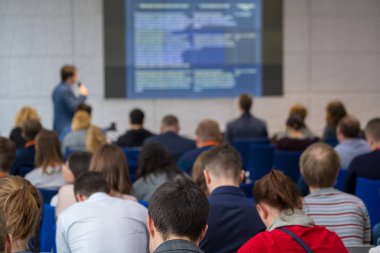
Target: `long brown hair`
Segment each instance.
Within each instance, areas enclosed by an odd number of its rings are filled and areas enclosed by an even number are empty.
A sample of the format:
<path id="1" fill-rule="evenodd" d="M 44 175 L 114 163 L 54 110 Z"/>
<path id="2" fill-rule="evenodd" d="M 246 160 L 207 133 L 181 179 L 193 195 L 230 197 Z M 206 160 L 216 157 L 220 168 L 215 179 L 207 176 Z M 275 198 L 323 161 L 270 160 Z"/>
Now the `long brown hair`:
<path id="1" fill-rule="evenodd" d="M 110 185 L 111 189 L 121 194 L 132 194 L 133 190 L 132 184 L 130 179 L 128 165 L 126 157 L 124 153 L 120 147 L 113 145 L 109 144 L 105 144 L 97 150 L 93 155 L 90 165 L 90 171 L 96 171 L 101 173 L 106 180 L 109 185 Z"/>
<path id="2" fill-rule="evenodd" d="M 46 169 L 51 166 L 51 167 L 60 166 L 63 164 L 63 156 L 61 152 L 61 148 L 60 143 L 58 136 L 55 132 L 46 130 L 42 130 L 36 137 L 36 153 L 35 162 L 37 168 L 42 168 L 46 173 Z"/>

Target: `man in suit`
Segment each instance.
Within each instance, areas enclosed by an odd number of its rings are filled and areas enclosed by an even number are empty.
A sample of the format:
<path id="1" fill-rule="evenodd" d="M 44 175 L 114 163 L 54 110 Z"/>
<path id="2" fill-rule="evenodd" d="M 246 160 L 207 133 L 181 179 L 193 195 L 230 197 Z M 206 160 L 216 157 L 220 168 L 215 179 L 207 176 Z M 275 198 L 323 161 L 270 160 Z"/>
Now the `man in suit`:
<path id="1" fill-rule="evenodd" d="M 55 88 L 53 92 L 52 97 L 54 108 L 54 130 L 60 135 L 65 128 L 70 127 L 72 118 L 76 109 L 79 105 L 85 101 L 88 95 L 88 89 L 83 85 L 79 85 L 79 96 L 77 97 L 72 90 L 72 86 L 77 83 L 77 71 L 75 67 L 70 65 L 64 65 L 61 70 L 61 83 Z"/>
<path id="2" fill-rule="evenodd" d="M 206 196 L 193 182 L 186 178 L 181 177 L 160 186 L 153 195 L 149 204 L 148 215 L 148 228 L 150 236 L 150 252 L 157 253 L 171 252 L 182 253 L 204 253 L 198 246 L 205 234 L 207 229 L 207 221 L 209 206 Z"/>
<path id="3" fill-rule="evenodd" d="M 242 94 L 239 98 L 239 104 L 240 110 L 242 114 L 239 118 L 232 121 L 227 124 L 226 133 L 226 138 L 229 143 L 231 143 L 237 138 L 245 138 L 249 139 L 258 138 L 264 138 L 268 137 L 267 127 L 265 121 L 262 120 L 252 115 L 250 111 L 253 104 L 253 99 L 251 95 L 247 94 Z"/>
<path id="4" fill-rule="evenodd" d="M 181 136 L 179 134 L 180 129 L 179 122 L 176 116 L 172 115 L 168 115 L 163 118 L 160 131 L 161 131 L 161 134 L 151 137 L 145 140 L 144 144 L 153 143 L 159 143 L 164 146 L 167 150 L 173 157 L 177 161 L 181 155 L 186 152 L 195 148 L 196 147 L 194 141 Z"/>
<path id="5" fill-rule="evenodd" d="M 208 220 L 208 229 L 206 234 L 200 245 L 202 250 L 208 253 L 226 253 L 235 252 L 247 241 L 258 233 L 266 229 L 260 218 L 254 204 L 249 201 L 239 186 L 244 176 L 241 163 L 240 155 L 232 146 L 226 145 L 217 146 L 209 150 L 204 153 L 204 163 L 205 167 L 204 174 L 206 184 L 210 194 L 209 198 L 210 210 Z"/>

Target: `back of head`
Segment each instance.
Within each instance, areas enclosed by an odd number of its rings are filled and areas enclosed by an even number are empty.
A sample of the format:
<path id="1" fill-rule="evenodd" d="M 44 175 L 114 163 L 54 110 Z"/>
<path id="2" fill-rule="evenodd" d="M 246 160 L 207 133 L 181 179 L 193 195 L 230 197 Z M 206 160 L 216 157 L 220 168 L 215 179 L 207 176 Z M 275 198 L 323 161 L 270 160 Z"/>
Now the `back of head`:
<path id="1" fill-rule="evenodd" d="M 253 102 L 253 97 L 251 95 L 244 93 L 239 96 L 239 105 L 241 110 L 246 113 L 249 113 L 251 109 Z"/>
<path id="2" fill-rule="evenodd" d="M 217 146 L 205 152 L 204 156 L 204 165 L 206 170 L 216 177 L 221 178 L 226 178 L 234 180 L 238 185 L 240 182 L 240 176 L 242 168 L 241 158 L 239 154 L 236 149 L 229 145 L 224 145 L 220 146 Z"/>
<path id="3" fill-rule="evenodd" d="M 91 118 L 90 116 L 87 112 L 83 111 L 77 111 L 74 115 L 71 126 L 73 131 L 84 130 L 88 129 L 90 127 L 91 123 Z"/>
<path id="4" fill-rule="evenodd" d="M 92 112 L 92 107 L 90 105 L 83 103 L 82 103 L 78 105 L 75 111 L 75 112 L 82 111 L 87 112 L 90 116 L 91 118 Z"/>
<path id="5" fill-rule="evenodd" d="M 39 120 L 34 119 L 30 119 L 30 120 L 25 121 L 22 127 L 22 134 L 24 138 L 26 141 L 30 141 L 35 140 L 35 139 L 38 134 L 42 129 L 42 126 Z"/>
<path id="6" fill-rule="evenodd" d="M 316 143 L 311 146 L 305 150 L 301 157 L 300 162 L 301 174 L 302 174 L 307 185 L 312 187 L 325 188 L 333 187 L 335 184 L 337 176 L 340 166 L 340 159 L 336 151 L 330 146 L 326 144 L 322 143 Z"/>
<path id="7" fill-rule="evenodd" d="M 72 172 L 75 178 L 77 178 L 83 173 L 87 171 L 88 171 L 92 155 L 90 154 L 92 153 L 84 152 L 75 152 L 69 156 L 67 161 L 70 169 Z"/>
<path id="8" fill-rule="evenodd" d="M 207 224 L 209 207 L 209 204 L 207 199 L 203 192 L 192 182 L 184 177 L 180 177 L 175 180 L 165 183 L 158 188 L 150 200 L 148 212 L 149 216 L 153 221 L 155 227 L 162 236 L 163 240 L 167 240 L 171 235 L 186 237 L 195 242 L 199 240 L 201 235 Z"/>
<path id="9" fill-rule="evenodd" d="M 132 188 L 126 156 L 120 147 L 113 145 L 109 144 L 105 144 L 96 150 L 96 152 L 94 153 L 90 163 L 90 171 L 100 172 L 111 188 L 112 190 L 117 192 L 121 194 L 132 194 Z"/>
<path id="10" fill-rule="evenodd" d="M 326 108 L 327 112 L 327 123 L 331 125 L 336 126 L 340 120 L 346 116 L 348 114 L 344 105 L 341 101 L 336 100 L 334 101 L 329 102 Z"/>
<path id="11" fill-rule="evenodd" d="M 61 147 L 60 142 L 58 136 L 54 131 L 43 130 L 36 136 L 36 155 L 35 162 L 37 168 L 41 168 L 45 170 L 49 167 L 59 166 L 63 164 L 63 156 L 61 152 Z"/>
<path id="12" fill-rule="evenodd" d="M 350 115 L 341 119 L 338 124 L 338 128 L 344 137 L 349 138 L 356 138 L 360 135 L 360 131 L 361 129 L 359 120 L 355 117 Z"/>
<path id="13" fill-rule="evenodd" d="M 130 118 L 130 123 L 134 125 L 143 125 L 144 121 L 144 116 L 145 116 L 143 111 L 139 109 L 136 108 L 131 111 L 129 116 Z"/>
<path id="14" fill-rule="evenodd" d="M 40 118 L 37 111 L 34 108 L 30 107 L 22 107 L 18 112 L 16 116 L 15 125 L 17 127 L 22 128 L 24 123 L 28 120 L 35 120 L 40 121 Z"/>
<path id="15" fill-rule="evenodd" d="M 167 115 L 162 119 L 161 128 L 164 130 L 168 129 L 173 130 L 179 130 L 179 121 L 177 117 L 173 115 Z"/>
<path id="16" fill-rule="evenodd" d="M 69 78 L 73 77 L 76 73 L 76 67 L 72 65 L 64 65 L 61 69 L 61 81 L 64 82 L 68 80 Z"/>
<path id="17" fill-rule="evenodd" d="M 107 182 L 104 178 L 101 173 L 92 171 L 87 171 L 82 174 L 75 180 L 74 187 L 74 191 L 75 195 L 80 195 L 88 197 L 95 193 L 105 193 L 109 194 L 110 192 L 110 188 Z"/>
<path id="18" fill-rule="evenodd" d="M 377 144 L 380 144 L 380 118 L 374 118 L 367 123 L 365 130 L 365 134 L 368 140 L 369 139 L 370 139 Z"/>
<path id="19" fill-rule="evenodd" d="M 292 106 L 289 111 L 289 116 L 293 115 L 297 115 L 301 118 L 302 122 L 304 122 L 308 114 L 308 112 L 307 108 L 303 105 L 299 103 L 297 103 Z"/>
<path id="20" fill-rule="evenodd" d="M 207 154 L 206 152 L 202 152 L 197 158 L 192 169 L 192 179 L 195 184 L 199 186 L 202 191 L 207 195 L 209 195 L 209 192 L 206 184 L 204 175 L 205 165 L 205 159 Z"/>
<path id="21" fill-rule="evenodd" d="M 107 143 L 107 138 L 104 132 L 99 128 L 95 126 L 91 126 L 88 130 L 86 137 L 86 150 L 91 153 L 94 154 L 97 149 Z"/>
<path id="22" fill-rule="evenodd" d="M 42 205 L 40 199 L 37 189 L 27 180 L 20 177 L 10 176 L 5 178 L 0 179 L 0 208 L 4 213 L 8 230 L 14 241 L 20 240 L 24 241 L 29 239 L 32 234 L 36 232 L 37 227 L 36 225 L 40 215 Z"/>
<path id="23" fill-rule="evenodd" d="M 263 203 L 268 205 L 281 211 L 298 209 L 302 208 L 302 201 L 296 186 L 291 178 L 283 174 L 283 172 L 276 170 L 272 170 L 272 171 L 257 181 L 254 187 L 253 192 L 254 199 L 256 204 Z"/>
<path id="24" fill-rule="evenodd" d="M 8 231 L 6 223 L 4 211 L 0 210 L 0 252 L 5 253 L 9 252 L 8 251 L 7 247 L 8 247 L 7 243 L 8 239 Z"/>
<path id="25" fill-rule="evenodd" d="M 198 125 L 196 132 L 197 137 L 203 142 L 213 141 L 214 142 L 221 142 L 222 140 L 222 135 L 220 130 L 219 125 L 216 121 L 208 119 L 204 120 L 202 120 Z"/>
<path id="26" fill-rule="evenodd" d="M 300 130 L 304 128 L 304 124 L 300 116 L 296 115 L 297 114 L 294 114 L 290 115 L 286 122 L 286 126 L 291 129 L 296 130 Z"/>
<path id="27" fill-rule="evenodd" d="M 14 144 L 10 139 L 2 137 L 0 137 L 0 171 L 4 172 L 8 172 L 9 170 L 12 166 L 15 159 L 16 151 L 15 145 Z"/>

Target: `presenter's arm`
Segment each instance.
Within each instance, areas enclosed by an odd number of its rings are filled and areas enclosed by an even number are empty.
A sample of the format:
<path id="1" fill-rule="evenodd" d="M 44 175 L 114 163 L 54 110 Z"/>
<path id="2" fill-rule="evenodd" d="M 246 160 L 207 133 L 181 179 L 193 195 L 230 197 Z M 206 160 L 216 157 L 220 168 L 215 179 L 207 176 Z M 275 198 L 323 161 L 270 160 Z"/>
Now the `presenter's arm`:
<path id="1" fill-rule="evenodd" d="M 78 97 L 77 98 L 71 90 L 72 89 L 68 89 L 64 92 L 63 97 L 63 102 L 66 108 L 72 112 L 73 113 L 78 106 L 78 105 L 82 103 L 86 100 L 88 95 L 88 91 L 86 87 L 83 85 L 80 86 L 79 91 L 80 96 Z"/>

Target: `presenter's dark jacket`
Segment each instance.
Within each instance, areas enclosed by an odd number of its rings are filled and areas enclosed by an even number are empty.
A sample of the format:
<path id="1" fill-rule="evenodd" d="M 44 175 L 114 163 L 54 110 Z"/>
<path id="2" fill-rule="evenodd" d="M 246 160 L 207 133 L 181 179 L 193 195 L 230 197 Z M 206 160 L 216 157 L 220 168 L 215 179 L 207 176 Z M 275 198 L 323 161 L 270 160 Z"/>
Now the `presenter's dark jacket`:
<path id="1" fill-rule="evenodd" d="M 226 133 L 226 138 L 229 143 L 232 143 L 234 139 L 239 138 L 245 138 L 249 139 L 258 138 L 264 138 L 268 137 L 267 125 L 264 121 L 256 117 L 249 113 L 243 113 L 242 116 L 237 119 L 232 121 L 227 124 Z"/>
<path id="2" fill-rule="evenodd" d="M 163 133 L 149 138 L 145 140 L 144 144 L 153 143 L 159 143 L 165 147 L 167 151 L 171 154 L 176 161 L 186 152 L 188 151 L 196 148 L 195 143 L 194 141 L 181 136 L 174 132 L 168 131 L 170 132 Z"/>
<path id="3" fill-rule="evenodd" d="M 191 241 L 183 240 L 170 240 L 162 243 L 154 252 L 155 253 L 204 253 L 199 247 L 192 242 Z"/>
<path id="4" fill-rule="evenodd" d="M 236 252 L 244 243 L 257 234 L 265 230 L 265 227 L 260 218 L 254 204 L 247 199 L 244 193 L 240 188 L 231 186 L 223 186 L 215 189 L 209 197 L 210 208 L 208 222 L 208 229 L 205 236 L 200 245 L 201 249 L 207 253 L 227 253 Z"/>
<path id="5" fill-rule="evenodd" d="M 76 97 L 70 85 L 65 83 L 60 83 L 54 90 L 52 94 L 52 98 L 54 107 L 54 124 L 53 129 L 57 132 L 59 136 L 65 128 L 70 127 L 72 118 L 77 107 L 86 100 L 85 96 Z"/>
<path id="6" fill-rule="evenodd" d="M 141 147 L 146 139 L 154 135 L 149 131 L 145 129 L 136 129 L 134 130 L 129 130 L 123 135 L 119 137 L 117 141 L 117 145 L 124 147 Z"/>
<path id="7" fill-rule="evenodd" d="M 16 152 L 15 162 L 10 171 L 10 175 L 22 176 L 26 173 L 25 169 L 29 168 L 31 172 L 35 167 L 35 146 L 33 141 L 30 142 L 27 142 L 24 148 L 18 149 Z M 24 169 L 24 173 L 22 173 L 21 169 Z"/>

